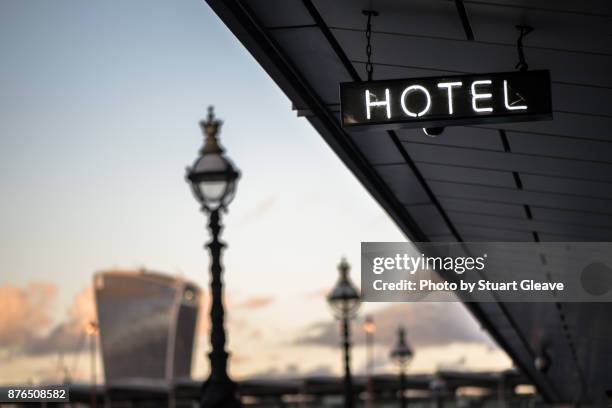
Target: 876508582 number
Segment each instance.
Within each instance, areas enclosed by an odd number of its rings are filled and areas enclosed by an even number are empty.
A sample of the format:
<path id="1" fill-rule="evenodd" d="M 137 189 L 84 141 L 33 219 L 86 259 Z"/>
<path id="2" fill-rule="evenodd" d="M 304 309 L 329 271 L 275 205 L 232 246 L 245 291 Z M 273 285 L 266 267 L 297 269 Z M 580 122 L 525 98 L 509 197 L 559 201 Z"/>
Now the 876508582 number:
<path id="1" fill-rule="evenodd" d="M 17 387 L 15 388 L 9 388 L 4 390 L 0 396 L 0 402 L 39 402 L 48 401 L 52 402 L 59 401 L 69 401 L 69 394 L 67 388 L 57 387 L 59 388 L 39 388 Z"/>

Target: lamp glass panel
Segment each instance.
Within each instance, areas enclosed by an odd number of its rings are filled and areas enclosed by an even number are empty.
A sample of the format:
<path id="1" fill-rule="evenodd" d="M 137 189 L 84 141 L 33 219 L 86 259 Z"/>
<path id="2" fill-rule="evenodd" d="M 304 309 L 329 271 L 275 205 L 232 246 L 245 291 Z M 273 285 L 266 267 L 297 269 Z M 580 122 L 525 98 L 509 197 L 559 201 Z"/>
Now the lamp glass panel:
<path id="1" fill-rule="evenodd" d="M 210 181 L 209 180 L 200 182 L 199 187 L 201 194 L 208 205 L 214 207 L 218 207 L 224 197 L 227 187 L 228 183 L 224 180 L 220 180 Z"/>

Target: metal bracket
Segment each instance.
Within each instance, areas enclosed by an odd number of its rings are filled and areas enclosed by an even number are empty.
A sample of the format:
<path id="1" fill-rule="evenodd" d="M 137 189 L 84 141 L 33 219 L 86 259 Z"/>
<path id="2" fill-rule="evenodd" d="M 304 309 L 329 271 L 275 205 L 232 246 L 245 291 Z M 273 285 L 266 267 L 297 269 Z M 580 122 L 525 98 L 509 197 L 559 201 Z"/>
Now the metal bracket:
<path id="1" fill-rule="evenodd" d="M 522 71 L 528 70 L 528 65 L 525 59 L 523 48 L 523 38 L 533 31 L 533 27 L 525 25 L 517 25 L 516 27 L 519 31 L 519 37 L 517 41 L 517 46 L 519 61 L 515 67 L 516 68 Z"/>

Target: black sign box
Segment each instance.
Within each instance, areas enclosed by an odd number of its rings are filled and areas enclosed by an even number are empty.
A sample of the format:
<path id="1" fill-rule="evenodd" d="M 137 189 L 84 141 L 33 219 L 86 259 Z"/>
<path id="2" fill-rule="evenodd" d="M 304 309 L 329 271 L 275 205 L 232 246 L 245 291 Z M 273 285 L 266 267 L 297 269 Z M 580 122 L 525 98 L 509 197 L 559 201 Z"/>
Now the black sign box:
<path id="1" fill-rule="evenodd" d="M 509 122 L 517 122 L 552 119 L 550 75 L 548 70 L 499 73 L 420 78 L 340 83 L 340 89 L 342 126 L 350 129 L 369 128 L 386 129 L 420 127 L 432 127 Z"/>

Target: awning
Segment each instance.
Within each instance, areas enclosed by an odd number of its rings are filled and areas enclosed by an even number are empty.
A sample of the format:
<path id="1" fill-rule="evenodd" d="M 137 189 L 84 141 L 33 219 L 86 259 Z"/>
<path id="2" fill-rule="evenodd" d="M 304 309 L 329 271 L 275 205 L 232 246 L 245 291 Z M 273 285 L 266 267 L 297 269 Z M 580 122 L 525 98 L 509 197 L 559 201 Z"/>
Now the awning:
<path id="1" fill-rule="evenodd" d="M 386 1 L 325 0 L 207 0 L 211 7 L 289 97 L 299 115 L 305 116 L 340 158 L 412 241 L 612 241 L 612 4 L 607 0 L 582 1 L 558 0 L 525 1 L 517 0 L 455 1 L 436 0 Z M 551 71 L 554 120 L 511 124 L 450 127 L 438 138 L 427 137 L 420 129 L 389 131 L 348 132 L 340 126 L 338 83 L 366 79 L 365 18 L 361 10 L 371 7 L 381 14 L 373 19 L 373 47 L 374 79 L 438 76 L 450 74 L 512 71 L 517 63 L 517 24 L 528 24 L 536 29 L 525 40 L 525 55 L 530 69 L 547 69 Z M 607 321 L 612 309 L 610 304 L 583 303 L 507 304 L 465 304 L 549 401 L 603 404 L 606 389 L 611 389 L 612 327 Z M 552 363 L 546 374 L 537 370 L 533 363 L 546 338 Z"/>

